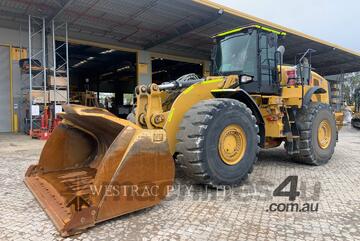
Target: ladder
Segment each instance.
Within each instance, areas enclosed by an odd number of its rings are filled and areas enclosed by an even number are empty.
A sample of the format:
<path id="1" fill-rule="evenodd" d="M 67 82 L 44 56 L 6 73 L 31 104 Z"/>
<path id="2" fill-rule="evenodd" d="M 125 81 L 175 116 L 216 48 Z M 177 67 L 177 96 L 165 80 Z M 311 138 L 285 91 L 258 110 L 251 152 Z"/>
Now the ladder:
<path id="1" fill-rule="evenodd" d="M 287 152 L 289 155 L 298 154 L 300 153 L 300 134 L 296 125 L 296 121 L 295 117 L 296 113 L 295 112 L 296 110 L 292 107 L 282 107 L 283 109 L 283 113 L 285 113 L 283 120 L 284 128 L 284 134 L 286 137 L 287 145 L 286 143 L 286 148 Z"/>

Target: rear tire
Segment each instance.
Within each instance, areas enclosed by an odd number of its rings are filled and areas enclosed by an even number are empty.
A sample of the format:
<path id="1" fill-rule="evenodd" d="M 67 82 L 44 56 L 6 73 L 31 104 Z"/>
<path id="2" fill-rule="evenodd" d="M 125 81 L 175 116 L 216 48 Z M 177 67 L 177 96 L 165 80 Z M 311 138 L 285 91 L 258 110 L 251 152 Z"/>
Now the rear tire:
<path id="1" fill-rule="evenodd" d="M 195 105 L 186 113 L 178 131 L 177 138 L 178 142 L 176 146 L 177 161 L 181 168 L 187 176 L 197 183 L 205 184 L 213 186 L 232 185 L 236 185 L 246 178 L 248 174 L 252 171 L 254 164 L 258 158 L 260 136 L 258 134 L 259 130 L 257 125 L 256 120 L 251 111 L 245 104 L 233 99 L 213 99 L 201 101 Z M 228 151 L 234 159 L 234 163 L 229 160 Z M 224 139 L 224 136 L 233 140 L 233 142 L 227 142 L 229 139 Z M 230 148 L 224 146 L 230 143 Z M 232 148 L 231 143 L 236 143 Z"/>
<path id="2" fill-rule="evenodd" d="M 352 126 L 357 129 L 360 129 L 360 118 L 354 117 L 353 119 L 352 117 L 351 124 Z"/>
<path id="3" fill-rule="evenodd" d="M 301 109 L 297 115 L 296 120 L 296 124 L 300 133 L 300 145 L 299 143 L 300 154 L 294 155 L 294 160 L 298 162 L 317 166 L 326 164 L 332 157 L 336 145 L 337 135 L 336 121 L 329 105 L 315 102 L 310 104 L 309 107 Z"/>

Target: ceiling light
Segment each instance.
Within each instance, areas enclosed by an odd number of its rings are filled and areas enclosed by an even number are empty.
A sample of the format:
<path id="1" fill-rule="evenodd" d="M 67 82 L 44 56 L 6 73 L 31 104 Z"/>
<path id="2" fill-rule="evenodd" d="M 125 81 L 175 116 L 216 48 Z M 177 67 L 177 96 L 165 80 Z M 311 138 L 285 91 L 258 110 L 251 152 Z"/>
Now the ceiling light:
<path id="1" fill-rule="evenodd" d="M 83 60 L 77 63 L 78 64 L 73 65 L 74 68 L 78 67 L 83 64 L 87 63 L 87 60 Z"/>
<path id="2" fill-rule="evenodd" d="M 130 66 L 125 66 L 120 68 L 119 68 L 115 71 L 119 72 L 125 70 L 130 69 Z"/>
<path id="3" fill-rule="evenodd" d="M 101 73 L 100 77 L 103 77 L 113 74 L 113 72 L 110 72 L 102 74 Z"/>
<path id="4" fill-rule="evenodd" d="M 160 71 L 155 71 L 152 73 L 153 75 L 161 73 L 167 73 L 167 70 L 158 70 Z"/>
<path id="5" fill-rule="evenodd" d="M 113 49 L 110 49 L 100 52 L 100 54 L 107 54 L 117 51 Z"/>

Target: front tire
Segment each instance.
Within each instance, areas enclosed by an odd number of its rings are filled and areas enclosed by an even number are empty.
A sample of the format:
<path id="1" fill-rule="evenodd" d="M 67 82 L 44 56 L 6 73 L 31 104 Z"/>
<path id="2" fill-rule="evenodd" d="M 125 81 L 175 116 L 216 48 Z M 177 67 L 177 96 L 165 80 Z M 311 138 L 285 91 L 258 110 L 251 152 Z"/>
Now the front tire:
<path id="1" fill-rule="evenodd" d="M 177 160 L 185 174 L 197 183 L 205 184 L 213 186 L 232 185 L 238 185 L 252 170 L 254 164 L 258 158 L 259 146 L 259 141 L 258 128 L 256 120 L 251 111 L 245 104 L 233 99 L 214 99 L 201 101 L 195 105 L 186 113 L 178 131 L 177 138 L 178 142 L 176 146 Z"/>
<path id="2" fill-rule="evenodd" d="M 295 161 L 302 163 L 319 166 L 328 163 L 332 156 L 336 145 L 337 135 L 336 121 L 329 105 L 315 102 L 310 104 L 309 107 L 301 109 L 297 115 L 296 120 L 296 124 L 300 133 L 300 153 L 294 157 Z"/>

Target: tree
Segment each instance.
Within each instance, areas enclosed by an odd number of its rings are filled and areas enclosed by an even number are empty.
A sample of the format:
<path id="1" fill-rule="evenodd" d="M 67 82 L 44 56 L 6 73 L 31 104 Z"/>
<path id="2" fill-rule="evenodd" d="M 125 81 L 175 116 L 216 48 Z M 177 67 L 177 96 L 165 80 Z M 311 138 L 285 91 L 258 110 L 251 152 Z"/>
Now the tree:
<path id="1" fill-rule="evenodd" d="M 344 78 L 345 78 L 345 82 L 344 82 L 342 91 L 343 93 L 344 99 L 348 105 L 353 103 L 353 95 L 356 88 L 360 88 L 360 72 L 357 72 L 355 73 L 346 74 Z"/>

